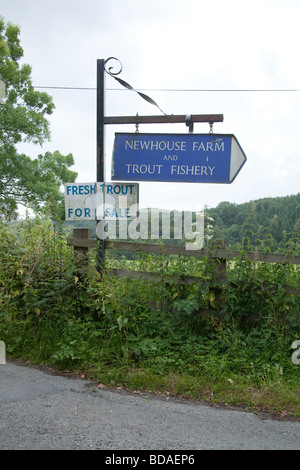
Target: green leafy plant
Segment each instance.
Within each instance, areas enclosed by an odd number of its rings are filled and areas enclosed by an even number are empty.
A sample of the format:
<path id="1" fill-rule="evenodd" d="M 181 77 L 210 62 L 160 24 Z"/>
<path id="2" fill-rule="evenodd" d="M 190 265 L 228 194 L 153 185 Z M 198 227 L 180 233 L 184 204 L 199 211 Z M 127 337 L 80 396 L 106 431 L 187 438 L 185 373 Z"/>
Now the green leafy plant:
<path id="1" fill-rule="evenodd" d="M 283 405 L 299 416 L 299 370 L 291 360 L 292 353 L 291 344 L 298 338 L 300 330 L 299 296 L 287 293 L 284 285 L 299 287 L 299 269 L 297 265 L 251 261 L 244 249 L 235 260 L 227 263 L 226 282 L 219 284 L 212 259 L 164 255 L 162 251 L 157 254 L 136 254 L 131 259 L 107 256 L 105 268 L 116 267 L 155 272 L 167 282 L 153 282 L 105 275 L 101 282 L 95 267 L 95 256 L 92 249 L 87 258 L 88 268 L 82 273 L 83 267 L 67 240 L 67 234 L 62 226 L 36 218 L 17 223 L 0 223 L 0 338 L 5 342 L 8 356 L 82 372 L 110 385 L 136 387 L 211 400 L 257 405 L 258 401 L 273 410 Z M 199 282 L 181 285 L 182 274 L 197 276 Z M 213 255 L 218 246 L 219 232 L 210 242 L 210 254 Z M 284 243 L 292 253 L 287 234 Z"/>

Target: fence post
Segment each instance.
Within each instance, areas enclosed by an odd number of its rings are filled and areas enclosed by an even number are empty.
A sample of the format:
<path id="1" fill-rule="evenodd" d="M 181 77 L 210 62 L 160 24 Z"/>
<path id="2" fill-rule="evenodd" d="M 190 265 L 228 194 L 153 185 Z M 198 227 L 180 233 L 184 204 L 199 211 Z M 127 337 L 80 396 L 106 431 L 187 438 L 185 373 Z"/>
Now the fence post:
<path id="1" fill-rule="evenodd" d="M 84 247 L 74 246 L 75 253 L 78 260 L 81 264 L 85 264 L 86 256 L 88 252 L 88 247 Z M 80 228 L 82 229 L 73 229 L 73 238 L 76 239 L 88 239 L 90 236 L 90 229 L 86 229 Z"/>
<path id="2" fill-rule="evenodd" d="M 226 280 L 226 258 L 217 258 L 216 256 L 215 261 L 215 279 L 221 282 Z M 220 250 L 226 250 L 226 242 L 224 241 L 219 241 L 221 242 L 217 242 L 217 249 Z"/>
<path id="3" fill-rule="evenodd" d="M 215 279 L 217 283 L 221 283 L 226 280 L 226 258 L 220 258 L 216 257 L 215 260 L 215 269 L 214 273 Z M 217 306 L 218 310 L 219 309 L 224 305 L 225 301 L 226 300 L 221 298 L 222 290 L 221 286 L 219 284 L 218 286 L 214 288 L 215 295 L 215 299 Z M 226 248 L 226 242 L 224 241 L 219 241 L 221 242 L 217 242 L 217 250 L 225 250 Z"/>

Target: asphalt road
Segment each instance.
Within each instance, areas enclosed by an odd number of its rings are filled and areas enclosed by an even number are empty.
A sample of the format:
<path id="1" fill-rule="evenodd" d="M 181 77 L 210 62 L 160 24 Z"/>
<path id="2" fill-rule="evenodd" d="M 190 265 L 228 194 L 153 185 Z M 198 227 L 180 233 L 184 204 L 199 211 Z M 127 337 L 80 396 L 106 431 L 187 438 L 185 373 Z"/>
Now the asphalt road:
<path id="1" fill-rule="evenodd" d="M 198 402 L 160 397 L 144 394 L 129 393 L 123 390 L 112 390 L 98 387 L 98 384 L 85 379 L 60 376 L 34 367 L 12 362 L 0 365 L 0 450 L 97 450 L 116 451 L 153 450 L 168 451 L 225 450 L 300 450 L 300 422 L 275 420 L 265 415 L 256 415 L 247 412 L 208 405 Z"/>

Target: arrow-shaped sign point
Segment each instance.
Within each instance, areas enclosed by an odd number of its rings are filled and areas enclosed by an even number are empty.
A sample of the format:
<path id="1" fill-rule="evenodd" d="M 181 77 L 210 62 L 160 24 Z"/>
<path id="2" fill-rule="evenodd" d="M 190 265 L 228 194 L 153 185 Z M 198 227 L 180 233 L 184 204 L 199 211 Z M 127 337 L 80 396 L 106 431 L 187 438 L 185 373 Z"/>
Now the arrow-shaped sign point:
<path id="1" fill-rule="evenodd" d="M 246 161 L 247 158 L 237 140 L 234 136 L 232 136 L 231 149 L 230 171 L 229 180 L 230 183 L 234 180 L 237 175 Z"/>

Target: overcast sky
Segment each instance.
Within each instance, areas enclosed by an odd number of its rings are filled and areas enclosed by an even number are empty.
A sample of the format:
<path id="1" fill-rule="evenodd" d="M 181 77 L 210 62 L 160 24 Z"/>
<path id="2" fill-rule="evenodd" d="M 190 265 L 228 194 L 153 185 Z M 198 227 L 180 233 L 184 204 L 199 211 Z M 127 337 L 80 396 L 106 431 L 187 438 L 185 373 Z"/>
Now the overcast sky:
<path id="1" fill-rule="evenodd" d="M 37 87 L 96 87 L 96 60 L 115 56 L 121 61 L 124 71 L 118 76 L 135 88 L 141 89 L 154 100 L 166 114 L 224 114 L 224 123 L 214 123 L 214 133 L 234 134 L 247 157 L 246 163 L 232 184 L 140 183 L 140 206 L 185 210 L 197 210 L 204 206 L 213 207 L 223 201 L 239 203 L 266 197 L 286 196 L 299 193 L 300 168 L 299 117 L 300 91 L 300 78 L 299 46 L 300 42 L 300 0 L 205 0 L 50 0 L 1 0 L 0 13 L 6 22 L 17 24 L 21 29 L 20 39 L 24 52 L 23 62 L 31 65 L 33 85 Z M 52 138 L 40 148 L 27 145 L 27 152 L 33 157 L 48 150 L 73 154 L 79 183 L 96 181 L 96 90 L 47 89 L 57 107 L 50 119 Z M 106 75 L 105 111 L 107 116 L 156 115 L 161 112 L 132 91 L 127 91 L 111 77 Z M 110 181 L 111 158 L 115 132 L 135 132 L 135 125 L 105 126 L 106 181 Z M 140 125 L 139 132 L 188 133 L 188 128 L 183 124 Z M 194 124 L 194 133 L 209 133 L 209 124 Z M 289 90 L 285 91 L 232 91 L 228 90 Z M 228 91 L 177 91 L 173 90 L 224 90 Z"/>

